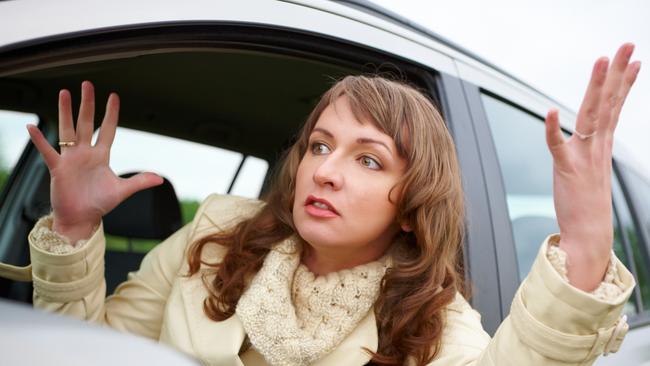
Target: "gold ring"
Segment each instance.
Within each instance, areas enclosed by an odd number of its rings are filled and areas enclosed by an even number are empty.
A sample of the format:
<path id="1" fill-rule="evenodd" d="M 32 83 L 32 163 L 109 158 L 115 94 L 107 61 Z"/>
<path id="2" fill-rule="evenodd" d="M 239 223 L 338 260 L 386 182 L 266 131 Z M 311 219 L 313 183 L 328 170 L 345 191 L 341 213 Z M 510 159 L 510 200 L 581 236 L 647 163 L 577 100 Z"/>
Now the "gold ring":
<path id="1" fill-rule="evenodd" d="M 59 143 L 58 143 L 60 147 L 72 147 L 76 145 L 76 142 L 74 141 L 59 141 Z"/>
<path id="2" fill-rule="evenodd" d="M 577 136 L 582 140 L 585 140 L 596 135 L 597 131 L 597 130 L 589 134 L 585 134 L 578 132 L 580 131 L 575 130 L 574 133 Z"/>

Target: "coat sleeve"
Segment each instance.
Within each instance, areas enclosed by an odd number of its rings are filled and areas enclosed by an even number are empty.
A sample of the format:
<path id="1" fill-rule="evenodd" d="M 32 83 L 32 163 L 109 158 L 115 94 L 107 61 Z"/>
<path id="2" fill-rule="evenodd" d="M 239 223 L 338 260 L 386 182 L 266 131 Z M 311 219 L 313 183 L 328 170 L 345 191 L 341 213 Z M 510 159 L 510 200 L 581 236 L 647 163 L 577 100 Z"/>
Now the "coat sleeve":
<path id="1" fill-rule="evenodd" d="M 162 323 L 164 308 L 174 280 L 178 273 L 185 258 L 185 252 L 196 226 L 194 222 L 186 225 L 151 250 L 144 258 L 138 271 L 129 273 L 127 281 L 119 285 L 114 294 L 106 299 L 106 289 L 104 271 L 105 238 L 101 224 L 86 243 L 70 253 L 58 254 L 45 250 L 35 242 L 34 230 L 29 236 L 34 292 L 33 297 L 34 307 L 110 326 L 119 330 L 151 338 L 158 339 Z M 211 196 L 200 206 L 195 217 L 200 217 L 215 196 Z"/>
<path id="2" fill-rule="evenodd" d="M 566 282 L 552 265 L 546 255 L 549 245 L 559 242 L 559 235 L 551 235 L 544 242 L 529 274 L 520 286 L 512 302 L 509 316 L 503 321 L 492 339 L 482 328 L 479 314 L 460 296 L 447 311 L 447 323 L 440 351 L 430 366 L 445 366 L 562 365 L 591 365 L 600 354 L 617 351 L 628 329 L 625 317 L 621 317 L 624 305 L 631 294 L 635 283 L 633 276 L 617 258 L 613 256 L 618 274 L 622 293 L 612 299 L 602 299 L 578 289 Z"/>

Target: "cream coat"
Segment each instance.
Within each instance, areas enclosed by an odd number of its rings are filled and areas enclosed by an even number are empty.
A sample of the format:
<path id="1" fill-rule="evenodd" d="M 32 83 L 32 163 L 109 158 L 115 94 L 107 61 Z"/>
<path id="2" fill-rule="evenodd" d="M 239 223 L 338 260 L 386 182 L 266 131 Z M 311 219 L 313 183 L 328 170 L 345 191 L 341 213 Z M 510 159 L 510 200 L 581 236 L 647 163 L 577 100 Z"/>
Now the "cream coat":
<path id="1" fill-rule="evenodd" d="M 115 295 L 105 298 L 104 259 L 105 241 L 101 225 L 85 246 L 70 254 L 57 255 L 38 249 L 30 236 L 35 306 L 41 308 L 108 325 L 116 329 L 159 340 L 197 358 L 206 365 L 266 365 L 262 357 L 253 350 L 238 354 L 246 334 L 237 315 L 221 322 L 215 322 L 205 316 L 202 305 L 207 293 L 199 276 L 185 277 L 188 268 L 185 256 L 188 244 L 196 239 L 223 229 L 254 212 L 260 206 L 260 202 L 228 196 L 212 195 L 200 207 L 193 222 L 185 226 L 148 253 L 138 271 L 130 274 L 128 280 L 119 286 Z M 491 365 L 589 365 L 604 350 L 617 351 L 627 329 L 624 323 L 615 330 L 622 309 L 634 286 L 634 278 L 617 259 L 616 265 L 626 289 L 621 296 L 610 302 L 599 301 L 591 295 L 574 288 L 563 281 L 544 255 L 549 240 L 558 240 L 557 236 L 550 236 L 544 243 L 529 275 L 521 285 L 513 301 L 510 314 L 502 323 L 492 340 L 482 328 L 479 315 L 459 294 L 447 310 L 447 321 L 441 352 L 430 366 Z M 364 365 L 370 358 L 361 348 L 376 350 L 378 339 L 375 317 L 372 310 L 342 343 L 315 365 Z M 223 256 L 223 249 L 213 246 L 203 254 L 213 262 Z"/>

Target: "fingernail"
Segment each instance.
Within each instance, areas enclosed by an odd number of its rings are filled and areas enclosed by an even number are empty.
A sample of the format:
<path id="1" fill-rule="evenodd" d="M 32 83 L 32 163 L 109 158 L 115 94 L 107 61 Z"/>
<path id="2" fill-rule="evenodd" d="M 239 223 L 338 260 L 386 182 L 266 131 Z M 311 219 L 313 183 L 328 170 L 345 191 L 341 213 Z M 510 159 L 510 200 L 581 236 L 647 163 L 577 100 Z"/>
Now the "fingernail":
<path id="1" fill-rule="evenodd" d="M 635 75 L 636 73 L 637 75 L 640 70 L 641 65 L 641 61 L 636 61 L 634 65 L 634 70 L 633 68 Z"/>

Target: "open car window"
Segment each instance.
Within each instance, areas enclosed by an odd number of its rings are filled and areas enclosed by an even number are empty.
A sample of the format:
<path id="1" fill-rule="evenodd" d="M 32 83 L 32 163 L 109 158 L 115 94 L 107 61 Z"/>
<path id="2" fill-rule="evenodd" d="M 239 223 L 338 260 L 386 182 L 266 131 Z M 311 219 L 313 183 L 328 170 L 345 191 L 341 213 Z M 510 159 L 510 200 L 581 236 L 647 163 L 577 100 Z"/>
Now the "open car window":
<path id="1" fill-rule="evenodd" d="M 38 116 L 31 113 L 19 112 L 7 110 L 0 110 L 0 192 L 2 192 L 11 173 L 28 143 L 29 137 L 25 126 L 28 124 L 36 124 L 38 121 Z"/>
<path id="2" fill-rule="evenodd" d="M 171 182 L 182 208 L 184 224 L 192 220 L 199 203 L 212 193 L 233 194 L 251 198 L 258 198 L 268 169 L 268 161 L 252 156 L 246 156 L 239 152 L 186 140 L 128 128 L 118 127 L 111 151 L 110 165 L 117 175 L 128 173 L 150 171 L 165 177 Z M 94 133 L 93 140 L 97 137 L 99 130 Z"/>
<path id="3" fill-rule="evenodd" d="M 266 29 L 261 36 L 259 26 L 162 25 L 143 29 L 128 29 L 76 35 L 42 44 L 28 45 L 0 60 L 0 88 L 8 97 L 0 96 L 0 109 L 32 111 L 39 116 L 44 134 L 54 146 L 57 140 L 57 96 L 60 89 L 70 89 L 74 115 L 79 107 L 81 81 L 88 80 L 95 84 L 95 129 L 100 127 L 107 97 L 112 91 L 120 94 L 120 119 L 111 154 L 111 167 L 119 174 L 152 171 L 166 177 L 173 187 L 180 205 L 182 224 L 192 219 L 201 201 L 210 193 L 226 193 L 255 198 L 264 194 L 269 182 L 268 173 L 275 168 L 284 150 L 294 142 L 298 131 L 324 92 L 337 80 L 349 75 L 380 73 L 406 81 L 429 94 L 434 103 L 439 103 L 434 71 L 364 46 L 325 37 L 280 29 Z M 122 213 L 104 221 L 107 238 L 106 274 L 109 292 L 131 271 L 136 270 L 144 254 L 177 229 L 176 209 L 152 209 L 136 200 L 144 212 L 126 220 Z M 20 187 L 20 195 L 11 195 L 2 207 L 6 222 L 13 222 L 0 238 L 0 259 L 17 265 L 29 262 L 27 235 L 38 218 L 49 211 L 49 174 L 33 149 L 21 180 L 14 183 Z M 0 280 L 0 296 L 28 301 L 32 291 L 24 286 L 12 284 L 4 291 Z M 171 223 L 152 234 L 141 235 L 159 216 L 168 218 Z"/>

